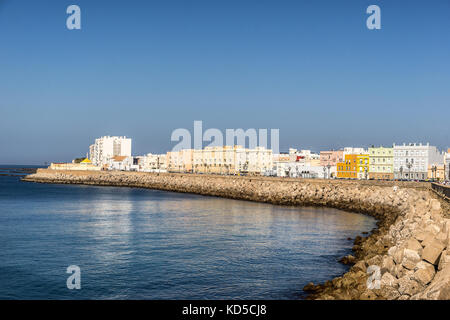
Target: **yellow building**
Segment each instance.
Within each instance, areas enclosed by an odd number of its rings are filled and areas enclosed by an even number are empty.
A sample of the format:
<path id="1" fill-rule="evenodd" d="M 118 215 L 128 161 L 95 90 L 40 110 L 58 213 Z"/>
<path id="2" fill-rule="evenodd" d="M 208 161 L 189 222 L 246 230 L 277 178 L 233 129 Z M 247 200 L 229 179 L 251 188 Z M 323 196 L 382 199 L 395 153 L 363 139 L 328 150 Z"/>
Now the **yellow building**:
<path id="1" fill-rule="evenodd" d="M 343 162 L 338 162 L 336 166 L 337 172 L 337 178 L 350 179 L 368 179 L 369 167 L 369 154 L 346 154 Z"/>
<path id="2" fill-rule="evenodd" d="M 356 167 L 357 171 L 357 175 L 358 179 L 368 179 L 369 177 L 369 163 L 370 157 L 369 159 L 369 154 L 358 154 L 357 157 Z"/>

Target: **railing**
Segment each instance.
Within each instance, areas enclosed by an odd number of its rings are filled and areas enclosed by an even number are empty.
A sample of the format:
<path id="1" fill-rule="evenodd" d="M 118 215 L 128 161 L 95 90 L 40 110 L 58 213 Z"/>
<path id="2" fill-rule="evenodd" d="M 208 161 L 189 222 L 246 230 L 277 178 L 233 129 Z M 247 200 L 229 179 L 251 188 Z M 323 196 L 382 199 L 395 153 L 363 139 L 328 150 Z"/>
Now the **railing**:
<path id="1" fill-rule="evenodd" d="M 444 198 L 449 201 L 450 201 L 450 186 L 443 185 L 436 183 L 432 183 L 431 186 L 432 190 L 436 192 L 436 193 Z"/>

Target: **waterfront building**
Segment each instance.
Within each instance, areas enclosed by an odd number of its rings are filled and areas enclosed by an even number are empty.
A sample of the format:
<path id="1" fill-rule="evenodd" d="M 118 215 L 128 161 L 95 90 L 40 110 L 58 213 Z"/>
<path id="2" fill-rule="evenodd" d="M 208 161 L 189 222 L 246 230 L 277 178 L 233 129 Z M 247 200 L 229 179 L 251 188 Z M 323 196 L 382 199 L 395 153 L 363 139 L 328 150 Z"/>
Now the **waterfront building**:
<path id="1" fill-rule="evenodd" d="M 415 143 L 405 144 L 401 145 L 394 145 L 394 176 L 396 179 L 423 180 L 427 179 L 428 175 L 428 167 L 431 165 L 439 165 L 443 163 L 443 156 L 435 146 L 430 146 L 429 143 L 425 144 L 419 144 Z"/>
<path id="2" fill-rule="evenodd" d="M 342 162 L 338 162 L 336 166 L 337 176 L 338 178 L 351 179 L 368 179 L 369 169 L 369 154 L 345 154 L 344 161 Z"/>
<path id="3" fill-rule="evenodd" d="M 320 155 L 312 152 L 311 150 L 298 150 L 294 148 L 289 148 L 290 161 L 293 161 L 306 163 L 311 161 L 312 160 L 320 160 Z"/>
<path id="4" fill-rule="evenodd" d="M 345 155 L 350 154 L 367 154 L 368 152 L 367 150 L 361 147 L 345 147 L 343 151 L 343 156 L 345 159 Z"/>
<path id="5" fill-rule="evenodd" d="M 436 165 L 429 165 L 428 168 L 427 174 L 427 178 L 434 181 L 438 181 L 441 182 L 445 180 L 445 168 L 444 164 L 438 164 Z"/>
<path id="6" fill-rule="evenodd" d="M 240 146 L 236 145 L 234 146 L 209 146 L 202 149 L 197 149 L 193 151 L 193 167 L 194 173 L 223 174 L 237 174 L 246 173 L 254 175 L 265 174 L 269 171 L 271 171 L 273 166 L 272 150 L 262 147 L 258 147 L 251 149 L 247 149 Z"/>
<path id="7" fill-rule="evenodd" d="M 83 171 L 85 170 L 90 171 L 99 171 L 102 169 L 101 168 L 94 165 L 92 163 L 88 158 L 86 158 L 80 162 L 71 161 L 73 162 L 71 163 L 51 163 L 49 167 L 49 169 L 56 170 L 64 170 Z"/>
<path id="8" fill-rule="evenodd" d="M 167 152 L 166 157 L 166 166 L 168 172 L 175 172 L 184 173 L 193 172 L 193 161 L 194 149 L 182 149 L 184 150 Z"/>
<path id="9" fill-rule="evenodd" d="M 444 155 L 445 174 L 445 179 L 446 181 L 450 181 L 450 147 Z"/>
<path id="10" fill-rule="evenodd" d="M 131 139 L 124 136 L 105 136 L 95 140 L 95 143 L 89 147 L 90 153 L 90 159 L 94 165 L 104 167 L 110 164 L 113 157 L 131 157 Z"/>
<path id="11" fill-rule="evenodd" d="M 166 159 L 167 154 L 154 154 L 150 153 L 141 158 L 142 159 L 140 165 L 140 171 L 147 172 L 167 172 Z"/>
<path id="12" fill-rule="evenodd" d="M 287 162 L 275 162 L 275 168 L 276 176 L 279 177 L 302 178 L 318 178 L 323 179 L 328 177 L 328 172 L 326 167 L 322 166 L 312 166 L 308 164 L 303 163 L 299 161 L 291 161 Z"/>
<path id="13" fill-rule="evenodd" d="M 329 151 L 320 151 L 319 160 L 320 158 L 320 165 L 323 166 L 330 166 L 334 167 L 336 166 L 338 162 L 343 162 L 344 158 L 344 151 L 342 150 L 333 150 Z"/>
<path id="14" fill-rule="evenodd" d="M 369 178 L 377 180 L 390 180 L 394 179 L 394 151 L 392 147 L 388 147 L 388 148 L 380 146 L 381 147 L 373 147 L 369 148 Z"/>

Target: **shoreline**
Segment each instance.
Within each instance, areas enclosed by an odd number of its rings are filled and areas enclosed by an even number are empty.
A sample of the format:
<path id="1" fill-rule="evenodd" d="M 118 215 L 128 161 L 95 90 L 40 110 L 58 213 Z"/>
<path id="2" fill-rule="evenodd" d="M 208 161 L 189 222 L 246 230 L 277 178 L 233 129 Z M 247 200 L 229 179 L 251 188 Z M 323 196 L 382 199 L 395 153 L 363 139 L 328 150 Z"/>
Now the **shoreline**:
<path id="1" fill-rule="evenodd" d="M 120 172 L 101 171 L 97 172 L 73 171 L 60 171 L 45 169 L 38 169 L 37 173 L 26 176 L 21 180 L 29 182 L 110 186 L 136 187 L 197 194 L 283 205 L 306 206 L 323 206 L 370 215 L 377 220 L 377 227 L 365 238 L 359 236 L 354 240 L 353 255 L 343 261 L 353 265 L 348 272 L 321 285 L 308 284 L 304 289 L 308 294 L 307 299 L 450 299 L 450 253 L 448 249 L 450 226 L 450 219 L 445 218 L 446 209 L 442 209 L 440 201 L 429 189 L 428 184 L 409 182 L 292 179 L 280 178 L 199 175 L 187 174 Z M 379 288 L 367 289 L 368 266 L 378 266 L 380 271 Z"/>

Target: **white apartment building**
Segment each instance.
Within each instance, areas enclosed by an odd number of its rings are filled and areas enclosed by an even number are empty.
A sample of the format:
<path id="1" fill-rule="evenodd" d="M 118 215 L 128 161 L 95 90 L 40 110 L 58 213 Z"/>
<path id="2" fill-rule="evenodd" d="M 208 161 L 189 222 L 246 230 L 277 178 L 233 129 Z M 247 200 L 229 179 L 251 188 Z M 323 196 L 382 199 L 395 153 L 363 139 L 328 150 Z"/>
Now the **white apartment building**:
<path id="1" fill-rule="evenodd" d="M 445 179 L 443 180 L 450 181 L 450 147 L 444 155 L 445 174 Z"/>
<path id="2" fill-rule="evenodd" d="M 281 161 L 275 163 L 275 169 L 277 177 L 303 178 L 320 178 L 322 179 L 331 177 L 331 171 L 329 174 L 329 169 L 324 166 L 314 166 L 297 161 L 293 162 L 285 162 Z"/>
<path id="3" fill-rule="evenodd" d="M 291 162 L 292 161 L 299 161 L 299 159 L 305 162 L 307 162 L 311 160 L 319 160 L 320 158 L 320 154 L 317 154 L 310 151 L 312 150 L 298 150 L 294 148 L 289 148 L 289 153 Z"/>
<path id="4" fill-rule="evenodd" d="M 403 145 L 394 145 L 394 179 L 423 180 L 427 179 L 428 167 L 430 165 L 442 165 L 443 160 L 443 156 L 435 146 L 430 146 L 429 143 L 425 144 L 412 143 L 408 144 L 403 143 Z"/>
<path id="5" fill-rule="evenodd" d="M 131 157 L 131 139 L 124 136 L 105 136 L 95 140 L 95 143 L 89 147 L 90 151 L 90 159 L 94 165 L 99 166 L 103 166 L 107 165 L 113 157 Z"/>
<path id="6" fill-rule="evenodd" d="M 345 159 L 345 155 L 350 154 L 368 154 L 368 150 L 365 149 L 360 147 L 345 147 L 344 149 L 343 156 Z"/>
<path id="7" fill-rule="evenodd" d="M 167 172 L 166 158 L 166 154 L 154 154 L 150 153 L 142 157 L 142 158 L 140 162 L 140 171 L 147 172 Z"/>

